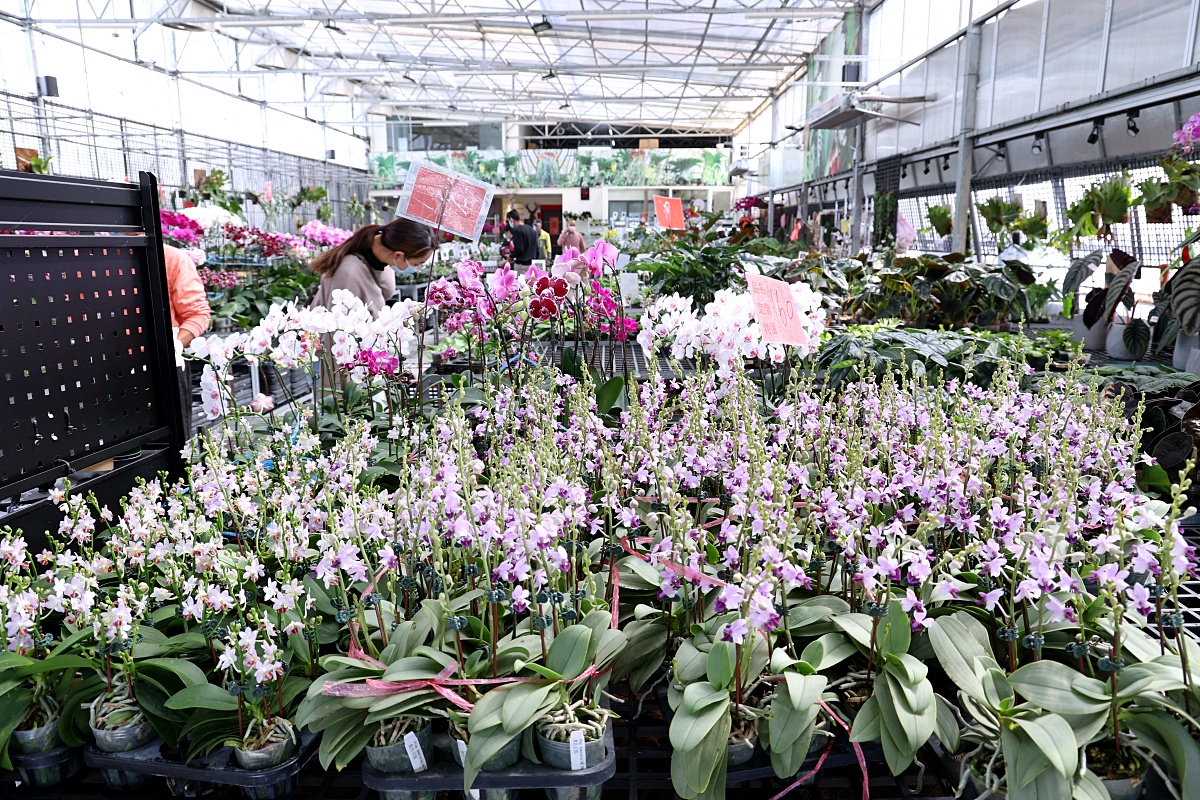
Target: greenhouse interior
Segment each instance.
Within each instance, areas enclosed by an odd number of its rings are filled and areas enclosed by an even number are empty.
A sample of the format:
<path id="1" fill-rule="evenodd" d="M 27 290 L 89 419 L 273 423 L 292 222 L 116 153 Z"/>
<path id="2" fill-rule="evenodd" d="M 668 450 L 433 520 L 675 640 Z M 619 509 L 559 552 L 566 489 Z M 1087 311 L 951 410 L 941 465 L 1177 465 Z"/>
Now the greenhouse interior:
<path id="1" fill-rule="evenodd" d="M 736 800 L 1200 800 L 1200 0 L 319 0 L 84 0 L 0 0 L 0 742 L 0 779 L 13 798 L 353 798 L 357 800 Z"/>

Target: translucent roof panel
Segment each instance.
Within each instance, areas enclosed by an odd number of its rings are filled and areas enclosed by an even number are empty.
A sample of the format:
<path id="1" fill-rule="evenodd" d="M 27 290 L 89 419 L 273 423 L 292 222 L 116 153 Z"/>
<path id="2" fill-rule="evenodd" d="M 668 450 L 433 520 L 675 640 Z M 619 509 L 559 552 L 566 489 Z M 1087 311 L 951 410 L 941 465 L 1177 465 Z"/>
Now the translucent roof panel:
<path id="1" fill-rule="evenodd" d="M 94 20 L 51 20 L 57 0 L 36 0 L 35 20 L 101 26 L 121 21 L 149 27 L 164 26 L 234 43 L 235 55 L 219 59 L 197 57 L 215 50 L 203 45 L 175 53 L 178 71 L 217 83 L 254 76 L 258 85 L 275 84 L 282 90 L 260 89 L 266 98 L 345 104 L 356 120 L 371 114 L 421 119 L 537 122 L 576 121 L 733 130 L 804 66 L 806 57 L 855 4 L 852 0 L 479 0 L 408 2 L 400 0 L 172 0 L 138 0 L 106 4 Z"/>

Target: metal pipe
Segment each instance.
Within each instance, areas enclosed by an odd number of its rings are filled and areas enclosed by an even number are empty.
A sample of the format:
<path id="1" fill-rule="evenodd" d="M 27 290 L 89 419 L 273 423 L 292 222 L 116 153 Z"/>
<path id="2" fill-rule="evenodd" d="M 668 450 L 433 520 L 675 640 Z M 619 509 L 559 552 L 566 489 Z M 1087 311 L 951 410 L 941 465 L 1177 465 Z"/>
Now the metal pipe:
<path id="1" fill-rule="evenodd" d="M 956 199 L 952 251 L 965 254 L 969 245 L 968 234 L 971 222 L 971 183 L 973 176 L 973 152 L 974 148 L 973 133 L 975 129 L 982 33 L 982 22 L 970 25 L 965 38 L 963 80 L 959 93 L 962 99 L 958 151 L 958 169 L 956 179 Z"/>

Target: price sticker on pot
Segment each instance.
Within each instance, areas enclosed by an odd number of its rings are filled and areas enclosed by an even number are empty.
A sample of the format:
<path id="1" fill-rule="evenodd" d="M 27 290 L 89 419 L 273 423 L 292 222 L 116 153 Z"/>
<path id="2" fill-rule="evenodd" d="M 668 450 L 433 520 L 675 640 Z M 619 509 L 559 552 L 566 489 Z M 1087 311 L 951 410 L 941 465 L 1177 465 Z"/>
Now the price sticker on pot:
<path id="1" fill-rule="evenodd" d="M 412 732 L 409 732 L 404 735 L 403 742 L 414 772 L 421 772 L 426 770 L 428 766 L 422 746 L 416 734 Z"/>
<path id="2" fill-rule="evenodd" d="M 460 762 L 465 766 L 467 759 L 467 744 L 461 740 L 453 739 L 456 745 L 459 754 Z M 472 800 L 480 800 L 481 794 L 480 790 L 468 790 L 467 793 Z"/>
<path id="3" fill-rule="evenodd" d="M 569 744 L 571 764 L 572 771 L 579 771 L 585 769 L 587 765 L 586 760 L 585 741 L 584 732 L 581 730 L 576 730 L 571 732 L 569 739 Z"/>
<path id="4" fill-rule="evenodd" d="M 756 275 L 747 274 L 746 278 L 754 308 L 754 315 L 761 328 L 764 342 L 797 345 L 805 345 L 808 341 L 808 337 L 803 327 L 788 283 Z"/>

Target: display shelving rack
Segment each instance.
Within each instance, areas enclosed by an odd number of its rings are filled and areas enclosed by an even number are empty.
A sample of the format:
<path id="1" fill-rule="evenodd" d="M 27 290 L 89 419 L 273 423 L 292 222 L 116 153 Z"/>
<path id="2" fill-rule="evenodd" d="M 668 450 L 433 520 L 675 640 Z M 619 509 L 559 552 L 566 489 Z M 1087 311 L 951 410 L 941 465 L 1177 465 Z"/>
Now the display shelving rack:
<path id="1" fill-rule="evenodd" d="M 76 490 L 95 492 L 98 502 L 116 507 L 138 477 L 149 478 L 163 471 L 180 475 L 184 427 L 159 221 L 159 189 L 154 175 L 141 171 L 137 183 L 124 184 L 0 171 L 0 525 L 22 530 L 33 553 L 44 549 L 46 531 L 57 529 L 60 514 L 46 492 L 61 478 L 67 478 Z"/>

